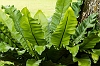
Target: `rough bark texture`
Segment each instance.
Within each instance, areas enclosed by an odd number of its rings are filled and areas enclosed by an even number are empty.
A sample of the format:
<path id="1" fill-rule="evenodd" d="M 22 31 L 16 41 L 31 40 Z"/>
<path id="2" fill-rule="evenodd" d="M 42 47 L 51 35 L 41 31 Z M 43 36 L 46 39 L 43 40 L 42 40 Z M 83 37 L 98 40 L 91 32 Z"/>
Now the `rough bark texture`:
<path id="1" fill-rule="evenodd" d="M 100 24 L 100 0 L 84 0 L 84 2 L 82 6 L 82 9 L 80 17 L 81 15 L 80 19 L 79 17 L 80 21 L 81 21 L 86 18 L 91 14 L 97 12 L 99 14 L 98 17 L 99 22 Z"/>

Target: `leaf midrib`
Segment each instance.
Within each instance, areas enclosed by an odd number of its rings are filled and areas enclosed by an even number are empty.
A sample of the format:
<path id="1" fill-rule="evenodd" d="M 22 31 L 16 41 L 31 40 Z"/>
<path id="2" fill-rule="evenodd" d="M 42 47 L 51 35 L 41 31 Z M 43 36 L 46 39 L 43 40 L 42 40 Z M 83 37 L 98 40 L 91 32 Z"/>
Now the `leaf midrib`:
<path id="1" fill-rule="evenodd" d="M 67 25 L 66 27 L 68 19 L 69 14 L 66 19 L 67 19 L 66 22 L 65 27 L 64 25 L 64 30 L 60 41 L 59 48 L 62 43 L 62 40 L 64 36 L 66 29 Z"/>
<path id="2" fill-rule="evenodd" d="M 39 44 L 32 30 L 32 28 L 31 24 L 29 20 L 29 16 L 28 19 L 28 21 L 30 26 L 31 32 L 35 40 L 37 45 L 39 45 Z"/>

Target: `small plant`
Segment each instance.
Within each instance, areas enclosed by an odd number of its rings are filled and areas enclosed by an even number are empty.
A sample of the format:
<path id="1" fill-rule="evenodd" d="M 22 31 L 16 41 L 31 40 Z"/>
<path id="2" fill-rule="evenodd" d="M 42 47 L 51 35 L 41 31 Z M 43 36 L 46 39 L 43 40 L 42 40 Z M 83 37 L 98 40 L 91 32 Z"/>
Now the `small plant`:
<path id="1" fill-rule="evenodd" d="M 48 21 L 47 19 L 41 10 L 37 11 L 37 13 L 32 18 L 29 11 L 26 7 L 21 10 L 21 11 L 16 9 L 14 6 L 2 6 L 2 8 L 0 11 L 0 53 L 0 60 L 7 61 L 14 63 L 14 66 L 73 66 L 77 65 L 82 66 L 89 66 L 92 64 L 97 63 L 98 59 L 99 61 L 100 52 L 100 48 L 99 44 L 100 40 L 100 30 L 97 25 L 98 23 L 96 18 L 97 14 L 97 13 L 92 14 L 87 17 L 89 18 L 87 18 L 78 24 L 77 18 L 79 17 L 80 8 L 82 4 L 83 1 L 81 0 L 76 1 L 78 2 L 74 2 L 71 0 L 58 0 L 56 4 L 56 9 L 54 14 L 52 17 L 51 21 Z"/>

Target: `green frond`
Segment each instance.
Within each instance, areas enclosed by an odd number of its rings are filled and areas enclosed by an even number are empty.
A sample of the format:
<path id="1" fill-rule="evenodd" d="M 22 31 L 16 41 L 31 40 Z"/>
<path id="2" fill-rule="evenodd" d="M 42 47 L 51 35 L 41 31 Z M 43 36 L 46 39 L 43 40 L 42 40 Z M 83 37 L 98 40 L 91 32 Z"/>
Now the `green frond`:
<path id="1" fill-rule="evenodd" d="M 74 14 L 74 12 L 70 6 L 65 13 L 63 19 L 57 27 L 54 33 L 52 34 L 51 41 L 53 44 L 54 45 L 58 47 L 60 46 L 61 48 L 63 46 L 64 47 L 68 45 L 69 45 L 70 37 L 72 35 L 75 33 L 76 26 L 77 24 L 77 20 Z"/>
<path id="2" fill-rule="evenodd" d="M 83 40 L 84 38 L 84 35 L 88 32 L 86 30 L 89 28 L 91 28 L 95 26 L 96 20 L 95 22 L 96 18 L 94 18 L 98 15 L 95 13 L 93 14 L 92 14 L 87 18 L 84 20 L 82 20 L 84 21 L 80 23 L 76 29 L 76 31 L 74 35 L 72 35 L 72 39 L 74 44 L 77 44 L 82 41 L 80 40 Z"/>

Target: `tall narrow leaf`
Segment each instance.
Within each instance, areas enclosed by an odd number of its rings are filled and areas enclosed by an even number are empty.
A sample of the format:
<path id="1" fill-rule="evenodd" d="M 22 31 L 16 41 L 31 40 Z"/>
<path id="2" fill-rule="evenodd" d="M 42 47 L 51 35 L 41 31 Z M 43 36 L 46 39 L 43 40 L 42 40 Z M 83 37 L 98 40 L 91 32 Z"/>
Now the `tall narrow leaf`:
<path id="1" fill-rule="evenodd" d="M 40 23 L 36 21 L 38 20 L 32 18 L 30 15 L 30 13 L 26 7 L 22 9 L 23 16 L 22 16 L 21 20 L 20 25 L 22 29 L 23 35 L 31 44 L 32 42 L 32 46 L 33 50 L 35 48 L 36 51 L 40 54 L 44 51 L 45 48 L 44 47 L 47 43 L 45 38 L 43 30 L 45 28 L 45 24 L 44 26 L 42 22 Z M 39 48 L 40 50 L 43 46 L 43 50 L 40 51 Z M 34 46 L 37 45 L 37 47 Z M 42 26 L 41 24 L 42 23 Z M 42 30 L 42 28 L 43 28 L 43 29 Z M 41 46 L 42 46 L 42 47 L 41 48 Z M 37 48 L 38 48 L 38 49 L 37 50 Z M 39 51 L 38 52 L 38 50 L 39 50 Z"/>
<path id="2" fill-rule="evenodd" d="M 36 14 L 34 15 L 34 19 L 37 19 L 37 23 L 40 23 L 42 29 L 44 33 L 44 35 L 47 41 L 49 40 L 49 30 L 50 32 L 49 28 L 48 21 L 46 17 L 41 10 L 38 10 Z"/>
<path id="3" fill-rule="evenodd" d="M 84 39 L 84 34 L 85 36 L 86 32 L 87 29 L 92 27 L 95 26 L 95 25 L 96 20 L 95 22 L 96 18 L 94 18 L 98 15 L 95 13 L 93 14 L 92 14 L 82 22 L 79 24 L 74 35 L 72 36 L 73 42 L 73 43 L 77 44 L 82 40 Z"/>
<path id="4" fill-rule="evenodd" d="M 39 25 L 41 25 L 43 30 L 45 30 L 48 25 L 48 19 L 47 21 L 46 17 L 41 10 L 37 10 L 39 11 L 34 15 L 34 19 L 37 19 L 37 22 L 41 24 Z"/>
<path id="5" fill-rule="evenodd" d="M 42 30 L 41 25 L 36 21 L 30 17 L 30 13 L 27 8 L 23 8 L 23 11 L 22 9 L 23 16 L 22 16 L 20 25 L 22 29 L 24 37 L 28 40 L 35 45 L 45 45 L 45 41 L 44 34 Z"/>
<path id="6" fill-rule="evenodd" d="M 55 11 L 56 11 L 52 17 L 51 25 L 50 29 L 51 27 L 51 32 L 55 31 L 55 30 L 57 26 L 60 22 L 62 18 L 64 15 L 64 14 L 70 5 L 72 1 L 73 0 L 57 0 Z"/>
<path id="7" fill-rule="evenodd" d="M 64 46 L 69 45 L 70 38 L 70 34 L 71 35 L 75 33 L 75 29 L 77 24 L 77 20 L 74 14 L 74 12 L 70 6 L 65 13 L 65 14 L 62 20 L 58 26 L 57 27 L 55 31 L 52 35 L 51 42 L 52 40 L 53 45 L 58 46 L 56 47 L 61 46 L 59 47 L 63 46 L 66 47 Z"/>

